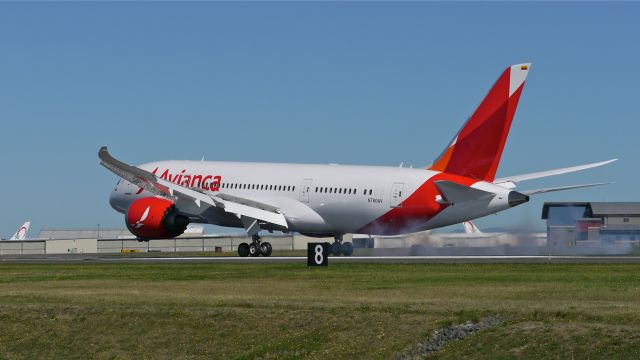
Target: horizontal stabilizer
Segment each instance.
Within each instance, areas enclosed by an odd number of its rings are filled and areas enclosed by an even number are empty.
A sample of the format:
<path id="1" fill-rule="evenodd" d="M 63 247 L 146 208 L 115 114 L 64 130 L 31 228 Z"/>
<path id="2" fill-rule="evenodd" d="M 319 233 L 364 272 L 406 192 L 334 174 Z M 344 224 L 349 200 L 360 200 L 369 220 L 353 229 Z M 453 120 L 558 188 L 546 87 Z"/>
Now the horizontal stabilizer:
<path id="1" fill-rule="evenodd" d="M 521 191 L 522 194 L 527 195 L 531 195 L 551 192 L 558 191 L 574 189 L 581 188 L 597 186 L 606 185 L 611 184 L 609 183 L 593 183 L 589 184 L 573 185 L 568 186 L 548 188 L 538 189 L 535 190 Z"/>
<path id="2" fill-rule="evenodd" d="M 443 180 L 433 182 L 440 192 L 445 204 L 451 204 L 476 200 L 487 199 L 496 195 L 494 193 L 481 190 L 463 185 L 453 182 L 444 180 Z"/>
<path id="3" fill-rule="evenodd" d="M 575 172 L 597 167 L 609 164 L 618 160 L 619 159 L 612 159 L 610 160 L 588 164 L 550 170 L 506 177 L 495 179 L 494 184 L 509 188 L 515 187 L 515 183 L 522 181 L 529 180 Z"/>

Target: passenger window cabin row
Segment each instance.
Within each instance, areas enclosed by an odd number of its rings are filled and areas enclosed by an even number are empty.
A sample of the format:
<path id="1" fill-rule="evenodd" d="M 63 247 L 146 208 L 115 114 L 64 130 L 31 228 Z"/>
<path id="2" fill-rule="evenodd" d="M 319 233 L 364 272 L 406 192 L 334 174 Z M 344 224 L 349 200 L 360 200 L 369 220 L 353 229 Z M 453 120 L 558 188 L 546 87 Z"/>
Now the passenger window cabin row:
<path id="1" fill-rule="evenodd" d="M 254 184 L 226 183 L 220 183 L 220 189 L 233 189 L 248 190 L 271 191 L 284 191 L 291 192 L 295 191 L 295 186 L 276 185 Z M 352 195 L 357 195 L 357 189 L 353 188 L 318 187 L 315 187 L 315 193 L 339 194 Z M 363 195 L 372 195 L 372 189 L 363 189 Z"/>
<path id="2" fill-rule="evenodd" d="M 316 187 L 315 190 L 316 193 L 342 194 L 351 195 L 356 195 L 358 191 L 354 188 L 342 188 L 322 187 Z M 364 189 L 363 191 L 363 195 L 372 195 L 372 189 Z"/>
<path id="3" fill-rule="evenodd" d="M 275 191 L 286 191 L 290 192 L 295 191 L 295 186 L 276 185 L 254 184 L 227 183 L 222 183 L 221 186 L 222 189 L 233 189 L 252 190 Z"/>

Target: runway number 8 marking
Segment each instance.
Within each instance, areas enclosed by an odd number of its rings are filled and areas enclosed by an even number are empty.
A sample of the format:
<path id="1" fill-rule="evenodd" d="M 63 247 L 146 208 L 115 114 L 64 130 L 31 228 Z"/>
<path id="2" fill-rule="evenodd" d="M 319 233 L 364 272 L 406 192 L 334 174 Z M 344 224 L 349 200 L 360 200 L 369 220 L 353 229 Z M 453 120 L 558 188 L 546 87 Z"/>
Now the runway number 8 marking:
<path id="1" fill-rule="evenodd" d="M 328 258 L 329 246 L 325 243 L 308 243 L 307 256 L 307 266 L 328 266 Z"/>
<path id="2" fill-rule="evenodd" d="M 324 259 L 323 252 L 323 246 L 319 244 L 315 246 L 315 262 L 317 265 L 321 265 Z"/>

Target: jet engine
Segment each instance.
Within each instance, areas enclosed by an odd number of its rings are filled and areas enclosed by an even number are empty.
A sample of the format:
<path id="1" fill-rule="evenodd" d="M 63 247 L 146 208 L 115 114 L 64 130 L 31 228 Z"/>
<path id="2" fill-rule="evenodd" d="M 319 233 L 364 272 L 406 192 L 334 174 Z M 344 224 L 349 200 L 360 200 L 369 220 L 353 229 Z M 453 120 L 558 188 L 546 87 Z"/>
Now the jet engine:
<path id="1" fill-rule="evenodd" d="M 140 239 L 146 240 L 151 239 L 172 238 L 181 235 L 186 229 L 189 222 L 189 217 L 180 214 L 172 201 L 163 198 L 155 197 L 146 197 L 135 200 L 128 208 L 125 216 L 125 220 L 128 230 Z"/>

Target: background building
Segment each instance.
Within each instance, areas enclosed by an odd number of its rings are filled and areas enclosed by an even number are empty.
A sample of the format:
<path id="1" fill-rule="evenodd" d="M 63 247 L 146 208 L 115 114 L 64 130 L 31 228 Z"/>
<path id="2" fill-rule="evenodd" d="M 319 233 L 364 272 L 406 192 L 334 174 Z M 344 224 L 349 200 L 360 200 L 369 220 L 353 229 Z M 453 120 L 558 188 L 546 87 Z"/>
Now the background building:
<path id="1" fill-rule="evenodd" d="M 136 237 L 128 229 L 106 228 L 97 227 L 95 228 L 43 228 L 38 234 L 37 239 L 135 239 Z M 184 233 L 179 237 L 189 237 L 204 236 L 204 228 L 201 226 L 197 226 L 189 225 Z"/>
<path id="2" fill-rule="evenodd" d="M 566 245 L 571 246 L 578 245 L 582 242 L 587 242 L 605 244 L 630 244 L 637 245 L 640 241 L 640 202 L 550 202 L 543 205 L 542 219 L 547 220 L 547 232 L 548 244 L 552 246 Z"/>

